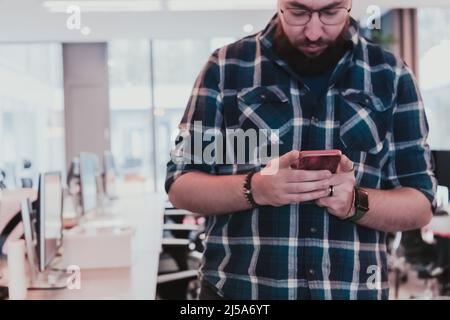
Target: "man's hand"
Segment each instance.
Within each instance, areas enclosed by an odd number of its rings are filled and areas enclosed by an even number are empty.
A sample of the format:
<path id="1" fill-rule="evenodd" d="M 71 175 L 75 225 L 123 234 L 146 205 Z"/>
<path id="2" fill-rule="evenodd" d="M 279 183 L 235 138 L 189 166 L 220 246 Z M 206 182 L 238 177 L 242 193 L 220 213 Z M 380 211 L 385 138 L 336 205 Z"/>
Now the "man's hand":
<path id="1" fill-rule="evenodd" d="M 354 211 L 353 205 L 354 199 L 354 189 L 356 181 L 354 174 L 353 162 L 344 155 L 342 155 L 336 174 L 334 174 L 330 180 L 330 186 L 333 186 L 333 195 L 329 197 L 329 190 L 326 197 L 316 200 L 316 204 L 321 207 L 325 207 L 329 213 L 339 218 L 344 219 L 353 215 Z"/>
<path id="2" fill-rule="evenodd" d="M 314 171 L 292 169 L 290 165 L 299 159 L 299 151 L 294 150 L 285 154 L 279 158 L 270 161 L 266 167 L 260 172 L 254 175 L 252 181 L 252 187 L 254 200 L 259 205 L 268 205 L 277 207 L 289 204 L 310 201 L 325 197 L 329 194 L 329 187 L 332 183 L 330 179 L 332 175 L 328 170 Z"/>

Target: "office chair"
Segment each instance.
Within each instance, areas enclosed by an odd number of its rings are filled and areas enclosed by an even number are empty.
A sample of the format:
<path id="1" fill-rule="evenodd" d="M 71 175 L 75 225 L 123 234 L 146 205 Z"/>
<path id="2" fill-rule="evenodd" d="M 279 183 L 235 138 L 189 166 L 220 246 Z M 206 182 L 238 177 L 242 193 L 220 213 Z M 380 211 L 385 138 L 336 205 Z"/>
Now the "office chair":
<path id="1" fill-rule="evenodd" d="M 400 286 L 409 281 L 409 275 L 412 271 L 417 273 L 418 278 L 424 280 L 425 288 L 425 294 L 420 297 L 410 297 L 415 298 L 429 299 L 433 296 L 435 279 L 440 275 L 440 270 L 435 268 L 435 263 L 437 259 L 436 249 L 435 245 L 424 241 L 422 237 L 421 229 L 409 231 L 398 232 L 388 238 L 388 263 L 389 271 L 394 273 L 394 298 L 398 300 L 399 294 Z"/>
<path id="2" fill-rule="evenodd" d="M 166 208 L 164 219 L 165 228 L 163 232 L 162 247 L 162 251 L 160 255 L 157 286 L 157 298 L 171 300 L 193 300 L 197 299 L 200 289 L 200 284 L 197 277 L 198 270 L 200 266 L 203 249 L 203 227 L 204 219 L 200 217 L 196 217 L 193 213 L 186 211 L 175 213 L 173 206 L 169 203 Z M 198 226 L 198 228 L 189 228 L 193 226 Z"/>
<path id="3" fill-rule="evenodd" d="M 450 293 L 449 268 L 449 257 L 450 239 L 430 236 L 422 230 L 415 230 L 402 233 L 407 237 L 403 243 L 405 250 L 405 254 L 406 262 L 411 265 L 411 269 L 416 271 L 418 278 L 424 281 L 425 290 L 423 295 L 418 296 L 413 296 L 410 298 L 421 299 L 443 299 Z"/>
<path id="4" fill-rule="evenodd" d="M 160 255 L 157 283 L 157 300 L 194 300 L 198 297 L 200 286 L 198 279 L 198 269 L 199 265 L 190 265 L 189 268 L 182 270 L 178 267 L 178 264 L 171 255 L 163 251 Z"/>

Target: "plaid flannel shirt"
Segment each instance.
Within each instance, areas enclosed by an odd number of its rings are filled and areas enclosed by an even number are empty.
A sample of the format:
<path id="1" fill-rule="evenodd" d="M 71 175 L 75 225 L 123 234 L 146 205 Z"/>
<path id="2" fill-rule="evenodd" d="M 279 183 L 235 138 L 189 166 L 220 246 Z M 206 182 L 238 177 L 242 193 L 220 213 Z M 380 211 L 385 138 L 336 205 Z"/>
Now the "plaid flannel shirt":
<path id="1" fill-rule="evenodd" d="M 379 189 L 411 187 L 420 191 L 435 205 L 434 196 L 436 185 L 431 166 L 429 147 L 427 143 L 428 126 L 421 97 L 411 72 L 403 61 L 360 36 L 356 21 L 352 20 L 347 39 L 353 44 L 336 66 L 332 74 L 326 96 L 318 101 L 285 61 L 276 56 L 273 46 L 273 36 L 278 19 L 276 15 L 264 30 L 215 51 L 198 77 L 181 123 L 177 146 L 187 135 L 210 128 L 222 131 L 230 128 L 255 129 L 278 129 L 278 137 L 269 141 L 278 144 L 280 155 L 292 150 L 339 149 L 355 163 L 355 178 L 358 186 Z M 387 299 L 389 290 L 385 233 L 338 219 L 313 203 L 298 203 L 279 207 L 263 206 L 250 210 L 207 218 L 205 250 L 200 274 L 201 278 L 216 287 L 219 294 L 232 299 Z M 177 177 L 187 172 L 200 171 L 215 175 L 243 174 L 251 170 L 260 170 L 262 165 L 258 161 L 241 164 L 230 164 L 217 162 L 187 161 L 175 147 L 167 165 L 166 192 Z"/>

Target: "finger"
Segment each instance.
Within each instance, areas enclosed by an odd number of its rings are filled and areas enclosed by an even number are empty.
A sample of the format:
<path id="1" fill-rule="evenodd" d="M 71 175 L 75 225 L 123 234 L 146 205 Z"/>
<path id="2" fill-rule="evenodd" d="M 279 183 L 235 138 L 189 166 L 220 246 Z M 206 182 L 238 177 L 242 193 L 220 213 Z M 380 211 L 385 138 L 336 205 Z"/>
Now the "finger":
<path id="1" fill-rule="evenodd" d="M 315 200 L 315 204 L 320 207 L 324 207 L 326 206 L 322 204 L 321 200 L 322 198 Z"/>
<path id="2" fill-rule="evenodd" d="M 332 176 L 331 172 L 327 170 L 292 170 L 287 173 L 288 176 L 287 179 L 288 182 L 296 182 L 317 181 L 331 178 Z"/>
<path id="3" fill-rule="evenodd" d="M 356 179 L 353 171 L 350 172 L 334 174 L 329 180 L 330 180 L 330 185 L 337 186 L 345 185 L 349 185 L 353 186 L 355 185 L 355 181 Z"/>
<path id="4" fill-rule="evenodd" d="M 341 158 L 337 171 L 339 173 L 348 172 L 353 171 L 354 166 L 353 162 L 347 157 L 348 156 L 342 155 Z"/>
<path id="5" fill-rule="evenodd" d="M 329 192 L 328 188 L 325 190 L 320 190 L 309 192 L 298 194 L 289 194 L 286 196 L 286 200 L 287 200 L 291 203 L 296 203 L 310 201 L 318 199 L 327 195 Z"/>
<path id="6" fill-rule="evenodd" d="M 319 190 L 325 190 L 329 188 L 330 184 L 329 179 L 324 179 L 326 180 L 322 180 L 310 182 L 306 182 L 288 183 L 285 188 L 285 192 L 289 193 L 290 194 L 296 194 L 314 191 Z"/>
<path id="7" fill-rule="evenodd" d="M 336 174 L 335 174 L 329 179 L 330 181 L 330 185 L 336 186 L 342 184 L 349 179 L 348 174 L 349 173 L 340 173 Z"/>
<path id="8" fill-rule="evenodd" d="M 315 201 L 318 206 L 323 207 L 327 207 L 327 208 L 331 207 L 334 201 L 333 197 L 329 197 L 327 193 L 327 196 L 320 198 Z"/>
<path id="9" fill-rule="evenodd" d="M 297 150 L 293 150 L 285 154 L 278 159 L 279 161 L 279 167 L 282 168 L 289 168 L 291 164 L 298 160 L 299 158 L 299 151 Z"/>
<path id="10" fill-rule="evenodd" d="M 298 162 L 299 155 L 299 151 L 295 150 L 286 153 L 282 156 L 278 158 L 269 161 L 266 167 L 262 170 L 261 171 L 261 175 L 274 175 L 279 173 L 280 169 L 286 169 L 290 167 L 293 162 L 294 164 L 297 160 Z"/>

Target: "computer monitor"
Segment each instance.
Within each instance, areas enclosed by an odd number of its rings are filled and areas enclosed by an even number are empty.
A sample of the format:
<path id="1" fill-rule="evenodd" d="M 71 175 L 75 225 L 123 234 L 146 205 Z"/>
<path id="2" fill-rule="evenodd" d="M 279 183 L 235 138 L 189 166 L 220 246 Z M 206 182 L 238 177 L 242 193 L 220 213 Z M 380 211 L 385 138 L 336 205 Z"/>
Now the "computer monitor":
<path id="1" fill-rule="evenodd" d="M 81 193 L 82 213 L 85 215 L 90 213 L 95 212 L 98 206 L 97 200 L 98 186 L 99 166 L 99 162 L 98 158 L 95 154 L 82 152 L 80 155 L 80 175 Z"/>
<path id="2" fill-rule="evenodd" d="M 38 255 L 39 269 L 42 273 L 44 271 L 57 254 L 62 244 L 63 218 L 62 214 L 63 202 L 63 188 L 61 174 L 60 172 L 51 172 L 41 174 L 39 178 L 38 197 L 35 203 L 36 216 L 35 214 L 36 222 L 37 250 Z"/>
<path id="3" fill-rule="evenodd" d="M 67 282 L 68 275 L 62 270 L 55 270 L 51 268 L 42 268 L 42 264 L 47 265 L 51 262 L 52 258 L 46 263 L 44 259 L 40 258 L 37 254 L 37 249 L 43 242 L 38 239 L 41 234 L 36 228 L 38 219 L 42 219 L 42 217 L 38 218 L 36 215 L 36 208 L 33 210 L 30 200 L 26 199 L 21 201 L 21 212 L 26 249 L 26 254 L 29 266 L 29 274 L 30 278 L 29 289 L 37 289 L 41 290 L 50 289 L 62 289 L 67 287 L 68 280 Z M 36 204 L 41 201 L 35 202 L 33 203 Z"/>
<path id="4" fill-rule="evenodd" d="M 444 186 L 445 186 L 450 189 L 450 151 L 445 150 L 437 150 L 432 152 L 433 155 L 435 168 L 434 169 L 435 176 L 437 180 L 439 185 Z"/>
<path id="5" fill-rule="evenodd" d="M 106 151 L 105 150 L 103 159 L 104 174 L 103 180 L 105 193 L 108 198 L 112 199 L 117 197 L 116 192 L 116 187 L 115 183 L 116 179 L 116 169 L 114 157 L 110 151 Z"/>

